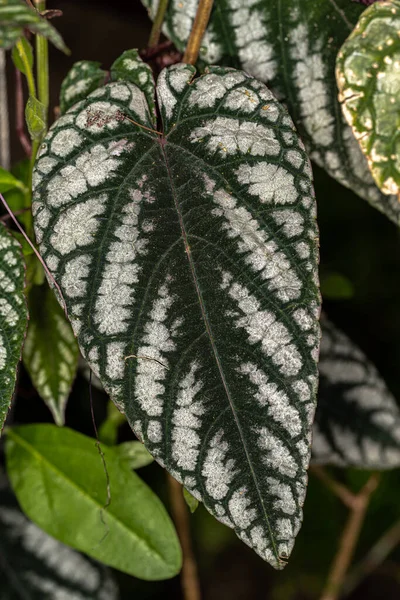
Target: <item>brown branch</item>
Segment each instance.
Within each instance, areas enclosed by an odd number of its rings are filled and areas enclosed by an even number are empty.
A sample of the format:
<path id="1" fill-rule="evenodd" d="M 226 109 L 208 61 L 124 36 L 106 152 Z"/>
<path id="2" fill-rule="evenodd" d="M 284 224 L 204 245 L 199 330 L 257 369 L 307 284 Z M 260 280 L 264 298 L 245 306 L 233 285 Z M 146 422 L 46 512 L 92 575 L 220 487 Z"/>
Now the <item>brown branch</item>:
<path id="1" fill-rule="evenodd" d="M 210 16 L 213 5 L 213 0 L 199 0 L 197 12 L 186 48 L 183 58 L 183 62 L 189 64 L 194 65 L 197 61 L 202 40 L 209 21 Z"/>
<path id="2" fill-rule="evenodd" d="M 347 487 L 333 479 L 325 470 L 325 469 L 319 466 L 311 466 L 309 471 L 320 479 L 348 508 L 352 509 L 356 500 L 357 496 L 347 488 Z"/>
<path id="3" fill-rule="evenodd" d="M 363 580 L 381 565 L 400 542 L 400 519 L 395 524 L 390 527 L 369 551 L 365 557 L 359 564 L 355 566 L 346 579 L 343 589 L 343 595 L 347 597 L 359 584 Z"/>
<path id="4" fill-rule="evenodd" d="M 320 600 L 337 600 L 341 591 L 346 573 L 350 565 L 365 517 L 371 495 L 375 490 L 378 484 L 379 478 L 377 474 L 373 474 L 358 494 L 354 495 L 350 509 L 350 514 L 340 539 L 338 549 L 330 570 L 327 581 Z"/>
<path id="5" fill-rule="evenodd" d="M 16 80 L 15 96 L 16 106 L 15 111 L 16 115 L 15 118 L 15 122 L 16 132 L 19 140 L 27 156 L 31 157 L 32 150 L 30 142 L 25 132 L 24 127 L 25 122 L 24 117 L 24 100 L 23 95 L 22 76 L 21 72 L 17 69 L 15 69 L 15 82 Z"/>
<path id="6" fill-rule="evenodd" d="M 8 103 L 7 89 L 6 68 L 6 53 L 4 49 L 0 48 L 0 166 L 8 170 L 10 166 L 10 135 L 9 126 Z"/>
<path id="7" fill-rule="evenodd" d="M 201 600 L 201 595 L 196 560 L 192 548 L 188 508 L 185 502 L 182 491 L 182 486 L 171 475 L 167 474 L 171 507 L 173 518 L 181 544 L 183 556 L 183 564 L 181 574 L 181 582 L 183 594 L 185 600 Z"/>

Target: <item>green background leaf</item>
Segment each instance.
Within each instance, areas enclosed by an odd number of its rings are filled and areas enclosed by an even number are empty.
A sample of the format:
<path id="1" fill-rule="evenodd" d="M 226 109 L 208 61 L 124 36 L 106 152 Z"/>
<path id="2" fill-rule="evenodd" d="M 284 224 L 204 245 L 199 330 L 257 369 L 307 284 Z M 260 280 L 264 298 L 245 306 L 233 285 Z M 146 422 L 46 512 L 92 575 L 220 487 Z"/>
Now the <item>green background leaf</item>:
<path id="1" fill-rule="evenodd" d="M 23 48 L 24 54 L 27 60 L 31 70 L 32 70 L 34 62 L 32 46 L 26 38 L 22 36 L 21 39 L 21 43 Z M 20 54 L 18 46 L 14 46 L 12 50 L 12 59 L 15 67 L 25 75 L 27 74 L 24 63 Z"/>
<path id="2" fill-rule="evenodd" d="M 118 445 L 113 448 L 118 457 L 125 462 L 133 470 L 147 466 L 152 463 L 154 459 L 149 453 L 141 442 L 135 441 L 130 441 Z"/>
<path id="3" fill-rule="evenodd" d="M 59 428 L 53 425 L 30 425 L 8 429 L 6 445 L 7 472 L 21 508 L 28 517 L 46 532 L 62 542 L 122 571 L 143 579 L 154 580 L 170 578 L 178 573 L 181 565 L 180 547 L 172 524 L 162 504 L 152 491 L 114 453 L 112 449 L 102 446 L 109 479 L 111 502 L 107 507 L 107 482 L 103 464 L 94 439 L 82 435 L 67 428 Z"/>
<path id="4" fill-rule="evenodd" d="M 77 371 L 79 350 L 75 337 L 62 309 L 46 282 L 43 286 L 33 286 L 29 293 L 28 302 L 30 318 L 23 353 L 23 361 L 34 386 L 52 413 L 55 421 L 59 426 L 64 424 L 65 409 L 70 390 Z"/>
<path id="5" fill-rule="evenodd" d="M 377 2 L 366 10 L 361 16 L 356 28 L 343 45 L 337 58 L 337 79 L 343 112 L 357 139 L 363 152 L 367 156 L 370 169 L 376 183 L 385 194 L 399 195 L 400 189 L 400 12 L 400 2 L 396 0 L 389 2 Z"/>
<path id="6" fill-rule="evenodd" d="M 20 359 L 27 323 L 27 307 L 24 293 L 25 279 L 24 264 L 20 245 L 14 237 L 0 223 L 0 431 L 1 431 L 10 406 L 15 385 L 18 364 Z"/>
<path id="7" fill-rule="evenodd" d="M 241 539 L 277 568 L 283 567 L 301 523 L 317 380 L 319 296 L 317 285 L 317 233 L 315 221 L 315 201 L 308 158 L 286 111 L 261 83 L 241 72 L 219 68 L 191 82 L 195 69 L 180 64 L 161 73 L 157 88 L 164 137 L 147 130 L 155 126 L 152 108 L 147 104 L 148 80 L 143 81 L 143 90 L 130 82 L 114 82 L 98 89 L 60 118 L 47 134 L 35 167 L 33 208 L 36 234 L 44 260 L 62 289 L 70 319 L 84 357 L 152 455 L 221 521 L 234 528 Z"/>
<path id="8" fill-rule="evenodd" d="M 234 0 L 215 0 L 209 26 L 202 43 L 203 49 L 201 59 L 209 64 L 225 64 L 243 68 L 248 73 L 266 83 L 278 98 L 286 104 L 313 161 L 325 169 L 332 177 L 364 198 L 398 225 L 400 224 L 400 205 L 395 196 L 387 197 L 380 193 L 373 180 L 366 161 L 350 128 L 343 118 L 338 100 L 335 76 L 335 64 L 337 53 L 365 7 L 350 0 L 265 0 L 247 1 L 238 3 Z M 198 2 L 185 3 L 169 2 L 164 31 L 179 49 L 183 51 L 191 29 Z M 153 18 L 158 4 L 156 0 L 143 0 Z"/>

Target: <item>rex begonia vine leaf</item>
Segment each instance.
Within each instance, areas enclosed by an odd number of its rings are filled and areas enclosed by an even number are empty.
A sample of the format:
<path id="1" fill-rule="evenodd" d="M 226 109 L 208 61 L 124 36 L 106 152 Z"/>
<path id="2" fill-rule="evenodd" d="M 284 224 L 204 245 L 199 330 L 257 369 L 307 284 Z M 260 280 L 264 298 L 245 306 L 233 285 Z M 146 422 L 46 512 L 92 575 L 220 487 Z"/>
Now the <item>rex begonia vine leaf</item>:
<path id="1" fill-rule="evenodd" d="M 57 301 L 53 292 L 48 285 L 33 286 L 29 294 L 28 301 L 30 319 L 23 351 L 23 361 L 34 386 L 50 410 L 56 423 L 60 426 L 64 424 L 65 407 L 78 366 L 79 349 L 74 335 L 62 309 Z"/>
<path id="2" fill-rule="evenodd" d="M 84 99 L 88 94 L 108 82 L 122 80 L 137 84 L 144 92 L 149 106 L 155 115 L 154 85 L 152 71 L 149 65 L 143 62 L 140 58 L 137 50 L 133 49 L 126 51 L 113 63 L 109 72 L 101 69 L 100 63 L 91 61 L 82 61 L 75 63 L 65 78 L 61 86 L 60 97 L 60 107 L 62 115 L 70 108 L 79 101 Z"/>
<path id="3" fill-rule="evenodd" d="M 11 402 L 14 390 L 18 365 L 21 355 L 27 323 L 27 307 L 24 293 L 25 281 L 25 268 L 20 244 L 6 229 L 1 223 L 0 226 L 0 433 L 3 427 Z"/>
<path id="4" fill-rule="evenodd" d="M 9 428 L 7 432 L 6 449 L 7 474 L 22 510 L 35 524 L 60 541 L 108 565 L 139 578 L 147 580 L 157 580 L 169 578 L 178 574 L 181 567 L 181 549 L 172 523 L 162 503 L 152 491 L 112 449 L 101 445 L 106 471 L 95 440 L 70 429 L 47 424 L 38 424 Z"/>
<path id="5" fill-rule="evenodd" d="M 0 0 L 0 48 L 11 48 L 24 33 L 25 28 L 48 39 L 57 48 L 66 53 L 70 53 L 59 33 L 46 19 L 42 17 L 38 11 L 31 7 L 23 0 Z"/>
<path id="6" fill-rule="evenodd" d="M 369 171 L 367 163 L 350 128 L 345 121 L 337 97 L 335 74 L 335 64 L 337 53 L 365 7 L 350 0 L 239 0 L 215 0 L 208 29 L 203 40 L 203 51 L 200 57 L 208 64 L 224 64 L 242 68 L 251 75 L 266 83 L 280 100 L 285 103 L 313 160 L 339 182 L 354 191 L 388 216 L 395 224 L 400 224 L 400 205 L 395 196 L 385 197 L 377 188 Z M 164 31 L 180 51 L 184 49 L 189 36 L 199 1 L 183 2 L 179 0 L 170 0 L 165 18 Z M 153 18 L 159 0 L 142 0 Z"/>
<path id="7" fill-rule="evenodd" d="M 162 134 L 153 131 L 157 119 L 147 101 L 148 81 L 109 83 L 72 108 L 54 124 L 44 140 L 35 169 L 33 207 L 36 235 L 44 259 L 61 289 L 68 313 L 84 357 L 152 455 L 220 520 L 231 527 L 265 559 L 279 569 L 291 551 L 301 523 L 316 392 L 319 337 L 319 304 L 315 204 L 309 161 L 289 116 L 263 84 L 242 72 L 216 67 L 194 81 L 195 68 L 178 64 L 160 73 L 157 88 Z"/>
<path id="8" fill-rule="evenodd" d="M 108 570 L 102 565 L 65 546 L 48 535 L 27 519 L 20 510 L 14 497 L 3 480 L 0 486 L 0 567 L 1 580 L 0 591 L 0 600 L 52 600 L 65 598 L 71 600 L 118 600 L 118 590 Z"/>
<path id="9" fill-rule="evenodd" d="M 400 466 L 400 409 L 376 369 L 356 345 L 352 341 L 325 318 L 321 320 L 322 336 L 319 368 L 320 379 L 317 410 L 315 418 L 313 436 L 312 463 L 355 467 L 369 469 L 388 469 Z"/>
<path id="10" fill-rule="evenodd" d="M 363 13 L 356 28 L 343 45 L 337 59 L 337 78 L 343 112 L 368 160 L 370 170 L 378 187 L 386 194 L 399 194 L 400 190 L 400 0 L 377 2 Z"/>

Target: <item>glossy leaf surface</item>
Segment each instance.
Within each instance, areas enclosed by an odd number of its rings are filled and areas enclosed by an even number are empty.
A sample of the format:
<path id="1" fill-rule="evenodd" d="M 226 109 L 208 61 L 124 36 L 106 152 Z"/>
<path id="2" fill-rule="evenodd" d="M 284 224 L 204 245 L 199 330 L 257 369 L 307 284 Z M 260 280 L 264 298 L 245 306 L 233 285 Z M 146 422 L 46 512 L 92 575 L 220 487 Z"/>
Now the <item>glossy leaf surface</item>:
<path id="1" fill-rule="evenodd" d="M 30 317 L 26 339 L 23 351 L 23 361 L 34 386 L 52 413 L 55 421 L 59 425 L 63 425 L 66 402 L 77 371 L 79 350 L 71 327 L 53 293 L 46 283 L 42 286 L 35 286 L 30 290 L 28 303 Z"/>
<path id="2" fill-rule="evenodd" d="M 103 566 L 87 558 L 65 546 L 48 535 L 27 519 L 20 510 L 14 497 L 3 481 L 0 487 L 0 545 L 2 557 L 0 564 L 1 583 L 0 588 L 0 600 L 53 600 L 61 598 L 72 600 L 118 600 L 118 590 L 107 569 Z"/>
<path id="3" fill-rule="evenodd" d="M 394 0 L 375 3 L 363 13 L 354 31 L 342 47 L 337 60 L 337 79 L 340 92 L 339 98 L 342 104 L 344 114 L 368 160 L 369 167 L 377 185 L 386 194 L 399 195 L 400 189 L 400 1 Z"/>
<path id="4" fill-rule="evenodd" d="M 347 466 L 369 469 L 386 469 L 400 467 L 400 409 L 376 369 L 356 345 L 325 318 L 322 321 L 322 335 L 320 361 L 320 381 L 317 410 L 314 424 L 312 454 L 313 463 Z"/>
<path id="5" fill-rule="evenodd" d="M 25 272 L 21 246 L 13 236 L 0 223 L 0 431 L 2 430 L 11 402 L 14 390 L 18 365 L 21 355 L 27 322 L 27 308 L 24 294 L 25 278 Z"/>
<path id="6" fill-rule="evenodd" d="M 10 429 L 7 435 L 6 452 L 8 476 L 21 508 L 28 517 L 46 532 L 60 541 L 120 570 L 140 578 L 151 580 L 166 579 L 179 573 L 181 561 L 180 547 L 172 524 L 162 504 L 155 495 L 128 466 L 118 459 L 111 448 L 102 446 L 108 474 L 111 500 L 108 505 L 106 473 L 94 439 L 82 435 L 67 428 L 59 428 L 54 425 L 30 425 Z"/>
<path id="7" fill-rule="evenodd" d="M 44 259 L 61 287 L 70 319 L 86 360 L 153 456 L 192 492 L 218 519 L 235 529 L 239 536 L 278 569 L 290 553 L 301 522 L 317 379 L 319 294 L 317 287 L 317 232 L 315 222 L 315 205 L 309 162 L 288 115 L 263 84 L 241 72 L 219 68 L 193 81 L 194 69 L 180 64 L 161 73 L 157 88 L 163 135 L 157 134 L 153 106 L 147 102 L 150 79 L 137 76 L 142 89 L 130 82 L 113 82 L 93 92 L 88 99 L 72 107 L 48 132 L 34 172 L 34 210 L 36 234 Z"/>
<path id="8" fill-rule="evenodd" d="M 337 96 L 335 76 L 335 61 L 339 49 L 356 24 L 359 16 L 365 7 L 349 0 L 235 0 L 215 0 L 209 26 L 202 44 L 201 58 L 208 64 L 222 63 L 242 68 L 251 75 L 268 84 L 277 97 L 285 103 L 313 160 L 339 182 L 353 190 L 396 223 L 400 225 L 400 205 L 395 196 L 385 197 L 377 188 L 369 171 L 367 163 L 350 128 L 345 122 Z M 164 31 L 179 49 L 183 51 L 193 23 L 198 1 L 186 2 L 179 0 L 170 0 L 165 23 Z M 151 16 L 155 14 L 157 0 L 144 0 L 144 4 L 149 7 Z"/>

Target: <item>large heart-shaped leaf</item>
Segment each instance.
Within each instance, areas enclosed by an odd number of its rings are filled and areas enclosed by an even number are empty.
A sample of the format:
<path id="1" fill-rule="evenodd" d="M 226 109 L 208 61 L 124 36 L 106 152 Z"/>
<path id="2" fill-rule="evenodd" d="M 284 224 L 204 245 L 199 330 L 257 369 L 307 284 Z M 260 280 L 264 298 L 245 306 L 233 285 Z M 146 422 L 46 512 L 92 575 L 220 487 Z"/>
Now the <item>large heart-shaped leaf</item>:
<path id="1" fill-rule="evenodd" d="M 279 568 L 290 553 L 300 524 L 306 483 L 317 376 L 319 294 L 317 287 L 317 235 L 310 165 L 289 116 L 263 84 L 241 72 L 216 67 L 193 82 L 194 67 L 179 64 L 161 73 L 157 88 L 163 134 L 154 133 L 155 115 L 147 101 L 149 80 L 137 79 L 143 90 L 131 82 L 110 82 L 70 109 L 48 132 L 34 172 L 34 210 L 36 233 L 44 259 L 61 288 L 70 319 L 85 358 L 153 456 L 205 504 L 216 517 L 231 527 L 267 561 Z"/>
<path id="2" fill-rule="evenodd" d="M 400 467 L 400 409 L 376 369 L 356 345 L 344 334 L 324 318 L 322 322 L 322 338 L 319 368 L 320 372 L 320 380 L 317 411 L 314 424 L 312 454 L 313 462 L 319 464 L 329 464 L 370 469 L 384 469 Z"/>
<path id="3" fill-rule="evenodd" d="M 367 163 L 350 128 L 344 120 L 337 98 L 335 75 L 335 62 L 338 51 L 355 24 L 364 7 L 349 0 L 240 0 L 215 0 L 209 26 L 203 41 L 202 59 L 210 64 L 219 63 L 242 67 L 245 71 L 269 85 L 278 98 L 285 102 L 312 159 L 338 181 L 367 200 L 396 223 L 400 225 L 400 206 L 395 196 L 387 197 L 379 192 L 369 171 Z M 185 48 L 199 1 L 185 2 L 179 0 L 170 0 L 165 22 L 164 31 L 181 51 Z M 159 0 L 141 0 L 150 10 L 150 16 L 154 16 Z"/>
<path id="4" fill-rule="evenodd" d="M 87 558 L 65 546 L 48 535 L 27 519 L 19 509 L 15 499 L 3 480 L 0 485 L 0 571 L 1 575 L 0 600 L 53 600 L 57 599 L 84 600 L 118 600 L 118 590 L 108 570 L 102 565 Z"/>
<path id="5" fill-rule="evenodd" d="M 337 59 L 337 79 L 340 92 L 339 98 L 342 102 L 343 112 L 368 160 L 369 166 L 376 183 L 385 194 L 399 194 L 400 188 L 400 12 L 400 1 L 394 0 L 376 3 L 365 11 L 361 17 L 356 28 L 342 47 Z"/>
<path id="6" fill-rule="evenodd" d="M 67 428 L 41 424 L 10 428 L 7 433 L 6 454 L 8 476 L 21 508 L 28 517 L 51 536 L 119 570 L 146 580 L 157 580 L 173 577 L 179 572 L 181 565 L 181 553 L 178 539 L 171 521 L 161 502 L 151 490 L 111 448 L 101 447 L 104 463 L 94 440 Z"/>
<path id="7" fill-rule="evenodd" d="M 46 284 L 42 286 L 33 286 L 29 294 L 28 300 L 30 319 L 23 351 L 23 361 L 36 389 L 51 411 L 55 421 L 59 425 L 63 425 L 66 404 L 77 369 L 79 350 L 76 340 L 63 311 L 57 301 L 52 291 Z"/>
<path id="8" fill-rule="evenodd" d="M 0 432 L 3 427 L 12 398 L 14 390 L 18 365 L 21 355 L 27 322 L 27 308 L 24 294 L 25 278 L 25 268 L 22 255 L 21 247 L 17 240 L 0 223 Z"/>
<path id="9" fill-rule="evenodd" d="M 11 48 L 23 34 L 25 28 L 48 39 L 60 50 L 66 53 L 70 53 L 59 33 L 46 19 L 42 17 L 38 11 L 31 7 L 23 0 L 0 0 L 0 48 Z"/>

